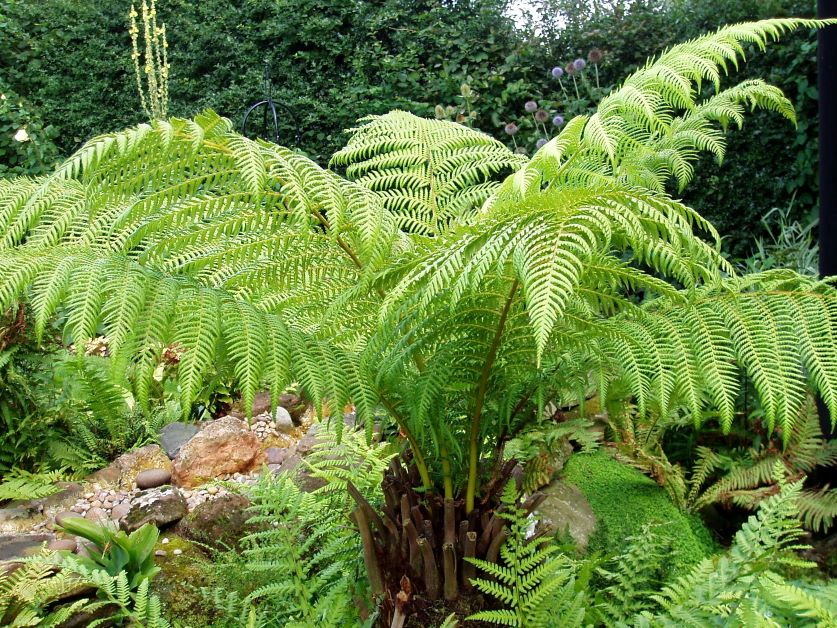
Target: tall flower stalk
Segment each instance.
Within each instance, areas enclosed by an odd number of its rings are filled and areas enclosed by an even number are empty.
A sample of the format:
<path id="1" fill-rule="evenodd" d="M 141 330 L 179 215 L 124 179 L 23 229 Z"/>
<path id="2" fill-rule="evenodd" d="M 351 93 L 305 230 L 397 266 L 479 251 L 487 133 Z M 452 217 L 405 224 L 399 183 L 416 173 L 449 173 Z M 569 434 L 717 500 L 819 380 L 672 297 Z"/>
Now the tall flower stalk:
<path id="1" fill-rule="evenodd" d="M 134 65 L 137 87 L 142 108 L 150 120 L 167 118 L 169 94 L 168 85 L 169 69 L 165 23 L 158 27 L 156 17 L 157 13 L 155 0 L 149 2 L 143 0 L 141 5 L 144 47 L 143 55 L 139 49 L 139 28 L 137 20 L 139 16 L 133 3 L 129 14 L 132 49 L 132 60 Z"/>

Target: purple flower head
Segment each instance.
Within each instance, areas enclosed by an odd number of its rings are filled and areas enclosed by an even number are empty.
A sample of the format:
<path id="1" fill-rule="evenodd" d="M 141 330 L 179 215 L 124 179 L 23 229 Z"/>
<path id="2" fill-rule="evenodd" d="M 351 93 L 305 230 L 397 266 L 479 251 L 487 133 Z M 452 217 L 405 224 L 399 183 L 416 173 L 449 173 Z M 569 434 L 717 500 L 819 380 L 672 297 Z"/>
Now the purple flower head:
<path id="1" fill-rule="evenodd" d="M 546 145 L 547 141 L 546 139 L 542 138 L 541 138 L 537 140 L 536 144 L 536 148 L 539 149 Z"/>
<path id="2" fill-rule="evenodd" d="M 586 66 L 586 61 L 581 58 L 577 58 L 573 63 L 573 65 L 577 71 L 579 71 L 583 70 Z"/>
<path id="3" fill-rule="evenodd" d="M 552 68 L 551 73 L 552 77 L 557 79 L 562 77 L 564 74 L 564 69 L 559 66 L 557 66 Z"/>
<path id="4" fill-rule="evenodd" d="M 504 129 L 505 133 L 511 136 L 514 136 L 518 131 L 519 130 L 517 125 L 516 124 L 512 122 L 507 124 Z"/>
<path id="5" fill-rule="evenodd" d="M 531 100 L 525 103 L 524 108 L 527 113 L 533 113 L 538 109 L 538 105 L 535 101 Z"/>
<path id="6" fill-rule="evenodd" d="M 535 112 L 534 116 L 537 122 L 541 122 L 542 123 L 546 122 L 549 118 L 549 113 L 543 109 L 539 109 Z"/>
<path id="7" fill-rule="evenodd" d="M 552 120 L 552 124 L 557 127 L 559 127 L 563 125 L 565 121 L 563 116 L 559 114 L 559 115 L 554 116 Z"/>
<path id="8" fill-rule="evenodd" d="M 598 64 L 603 58 L 603 54 L 601 50 L 597 48 L 592 48 L 588 53 L 587 58 L 590 63 L 594 64 Z"/>

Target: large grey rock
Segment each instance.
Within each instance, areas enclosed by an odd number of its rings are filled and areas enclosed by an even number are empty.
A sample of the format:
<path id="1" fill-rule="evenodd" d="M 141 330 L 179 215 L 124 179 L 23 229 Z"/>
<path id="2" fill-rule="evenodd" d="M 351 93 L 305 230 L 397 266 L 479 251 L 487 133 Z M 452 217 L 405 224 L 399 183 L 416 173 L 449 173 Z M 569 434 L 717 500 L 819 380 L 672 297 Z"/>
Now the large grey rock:
<path id="1" fill-rule="evenodd" d="M 537 512 L 543 524 L 548 526 L 556 533 L 569 535 L 574 541 L 579 552 L 586 550 L 590 538 L 595 530 L 597 522 L 595 514 L 586 498 L 580 490 L 573 485 L 560 480 L 556 480 L 540 490 L 547 496 L 543 503 L 538 507 Z"/>
<path id="2" fill-rule="evenodd" d="M 245 422 L 231 416 L 227 416 L 211 422 L 190 440 L 182 446 L 173 463 L 173 481 L 180 486 L 190 488 L 222 476 L 235 473 L 248 473 L 259 468 L 264 461 L 261 442 Z"/>
<path id="3" fill-rule="evenodd" d="M 13 560 L 37 553 L 43 543 L 52 541 L 54 537 L 50 534 L 10 534 L 8 535 L 0 535 L 0 562 Z"/>
<path id="4" fill-rule="evenodd" d="M 132 531 L 141 527 L 146 523 L 152 523 L 158 526 L 162 526 L 180 520 L 187 512 L 187 501 L 176 487 L 168 487 L 148 489 L 137 494 L 132 501 L 130 511 L 124 516 L 120 522 L 121 527 L 127 531 Z"/>
<path id="5" fill-rule="evenodd" d="M 197 425 L 178 422 L 174 422 L 166 425 L 159 431 L 159 443 L 170 459 L 174 459 L 182 446 L 198 433 L 199 429 Z"/>
<path id="6" fill-rule="evenodd" d="M 255 527 L 246 523 L 251 516 L 246 509 L 251 505 L 249 499 L 242 495 L 229 493 L 207 501 L 200 504 L 183 518 L 178 524 L 175 531 L 185 538 L 220 549 L 237 548 L 241 538 L 251 532 L 255 531 Z"/>

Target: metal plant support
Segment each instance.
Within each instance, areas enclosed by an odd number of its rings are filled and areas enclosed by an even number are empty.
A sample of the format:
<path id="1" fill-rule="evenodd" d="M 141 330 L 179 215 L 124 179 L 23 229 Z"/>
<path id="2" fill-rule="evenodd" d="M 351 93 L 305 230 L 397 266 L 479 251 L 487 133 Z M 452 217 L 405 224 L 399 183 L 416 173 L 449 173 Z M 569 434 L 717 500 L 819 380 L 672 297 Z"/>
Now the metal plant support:
<path id="1" fill-rule="evenodd" d="M 244 115 L 241 128 L 241 134 L 247 136 L 247 127 L 252 113 L 261 108 L 262 117 L 261 132 L 255 136 L 280 145 L 280 136 L 279 115 L 277 108 L 281 109 L 294 130 L 294 137 L 292 146 L 296 147 L 300 145 L 301 136 L 296 117 L 288 106 L 273 99 L 273 86 L 268 65 L 265 61 L 263 76 L 263 87 L 264 99 L 249 106 Z M 272 129 L 272 134 L 268 131 Z"/>

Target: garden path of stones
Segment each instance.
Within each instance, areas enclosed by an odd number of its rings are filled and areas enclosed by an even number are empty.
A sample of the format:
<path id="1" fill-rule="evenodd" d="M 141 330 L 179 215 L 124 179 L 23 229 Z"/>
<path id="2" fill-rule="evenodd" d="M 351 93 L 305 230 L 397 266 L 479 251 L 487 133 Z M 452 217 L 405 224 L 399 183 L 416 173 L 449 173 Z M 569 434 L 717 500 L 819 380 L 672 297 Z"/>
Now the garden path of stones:
<path id="1" fill-rule="evenodd" d="M 297 399 L 286 400 L 271 414 L 269 397 L 259 395 L 253 408 L 263 410 L 246 423 L 241 414 L 234 414 L 201 424 L 172 423 L 164 427 L 159 434 L 160 445 L 149 445 L 122 455 L 107 467 L 96 472 L 80 483 L 62 483 L 60 493 L 0 509 L 0 562 L 35 552 L 45 541 L 51 550 L 85 551 L 81 540 L 65 536 L 55 524 L 68 517 L 83 517 L 90 520 L 113 521 L 128 533 L 150 522 L 162 528 L 173 527 L 175 532 L 188 534 L 203 523 L 211 528 L 218 513 L 211 505 L 223 499 L 242 510 L 249 502 L 237 493 L 255 483 L 265 466 L 273 473 L 293 471 L 314 447 L 318 426 L 309 407 L 305 409 Z M 353 424 L 353 413 L 344 418 Z"/>

